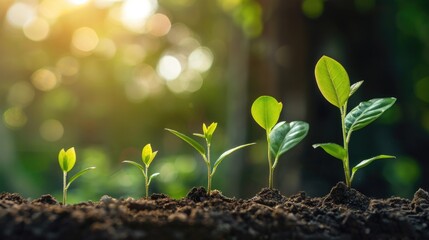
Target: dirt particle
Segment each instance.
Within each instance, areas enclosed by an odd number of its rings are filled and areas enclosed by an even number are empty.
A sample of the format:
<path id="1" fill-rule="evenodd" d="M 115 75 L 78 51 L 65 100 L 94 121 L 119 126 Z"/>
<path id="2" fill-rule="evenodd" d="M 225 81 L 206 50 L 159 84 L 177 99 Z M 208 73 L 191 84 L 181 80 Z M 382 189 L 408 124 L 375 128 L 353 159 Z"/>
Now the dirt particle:
<path id="1" fill-rule="evenodd" d="M 58 205 L 59 203 L 54 197 L 48 194 L 47 195 L 43 195 L 39 198 L 32 201 L 33 204 L 41 204 L 54 205 Z"/>

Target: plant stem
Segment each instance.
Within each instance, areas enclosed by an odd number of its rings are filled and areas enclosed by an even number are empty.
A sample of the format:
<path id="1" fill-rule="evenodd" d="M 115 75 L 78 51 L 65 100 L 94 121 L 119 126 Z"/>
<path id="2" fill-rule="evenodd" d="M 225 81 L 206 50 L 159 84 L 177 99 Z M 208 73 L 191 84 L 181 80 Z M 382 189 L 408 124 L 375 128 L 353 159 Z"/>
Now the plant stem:
<path id="1" fill-rule="evenodd" d="M 341 114 L 342 133 L 343 139 L 343 146 L 346 153 L 346 155 L 344 159 L 343 160 L 343 165 L 346 183 L 347 187 L 351 187 L 351 183 L 349 165 L 349 158 L 348 145 L 349 141 L 346 133 L 345 120 L 347 104 L 347 101 L 344 106 L 340 108 Z"/>
<path id="2" fill-rule="evenodd" d="M 64 207 L 66 205 L 67 193 L 67 172 L 65 171 L 63 171 L 63 203 Z"/>
<path id="3" fill-rule="evenodd" d="M 207 193 L 209 197 L 211 193 L 211 172 L 210 155 L 210 144 L 211 143 L 207 142 L 207 158 L 206 162 L 208 174 L 208 178 Z"/>
<path id="4" fill-rule="evenodd" d="M 145 188 L 146 198 L 148 198 L 148 190 L 149 186 L 148 181 L 149 176 L 148 175 L 148 167 L 146 164 L 145 169 Z"/>
<path id="5" fill-rule="evenodd" d="M 266 131 L 267 139 L 267 153 L 268 157 L 269 171 L 269 183 L 268 185 L 269 189 L 273 189 L 273 170 L 271 157 L 270 150 L 270 145 L 269 130 Z"/>

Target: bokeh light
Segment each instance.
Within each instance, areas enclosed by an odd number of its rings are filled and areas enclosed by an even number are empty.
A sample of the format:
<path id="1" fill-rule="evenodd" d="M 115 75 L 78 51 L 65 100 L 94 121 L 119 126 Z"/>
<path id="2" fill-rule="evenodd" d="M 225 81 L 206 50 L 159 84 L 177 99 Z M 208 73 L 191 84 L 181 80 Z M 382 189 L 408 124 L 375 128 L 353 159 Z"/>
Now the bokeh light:
<path id="1" fill-rule="evenodd" d="M 171 24 L 170 20 L 167 16 L 163 14 L 157 13 L 150 17 L 147 22 L 147 29 L 148 33 L 157 37 L 160 37 L 165 35 L 169 32 L 171 28 Z"/>
<path id="2" fill-rule="evenodd" d="M 121 11 L 121 20 L 123 25 L 130 30 L 139 33 L 143 33 L 145 30 L 145 25 L 147 20 L 151 15 L 155 13 L 158 7 L 158 2 L 155 0 L 125 0 L 122 6 Z"/>
<path id="3" fill-rule="evenodd" d="M 97 46 L 99 42 L 99 38 L 96 32 L 91 28 L 87 27 L 83 27 L 74 31 L 72 38 L 72 47 L 77 50 L 79 51 L 86 52 L 90 52 L 94 50 Z"/>
<path id="4" fill-rule="evenodd" d="M 31 77 L 32 82 L 35 88 L 36 88 L 43 91 L 48 91 L 54 89 L 57 85 L 59 81 L 58 76 L 52 71 L 48 69 L 44 68 L 43 68 L 34 72 Z"/>
<path id="5" fill-rule="evenodd" d="M 189 67 L 196 70 L 200 72 L 204 72 L 209 70 L 213 62 L 213 55 L 209 48 L 204 47 L 200 47 L 192 51 L 192 52 L 189 56 L 188 61 Z"/>
<path id="6" fill-rule="evenodd" d="M 80 67 L 79 61 L 75 58 L 70 56 L 67 56 L 63 57 L 58 60 L 56 65 L 57 69 L 61 75 L 69 77 L 72 76 L 76 75 L 79 71 Z"/>
<path id="7" fill-rule="evenodd" d="M 26 81 L 19 81 L 12 85 L 9 90 L 7 100 L 10 105 L 15 106 L 24 107 L 30 104 L 33 100 L 35 96 L 35 92 L 33 87 Z"/>
<path id="8" fill-rule="evenodd" d="M 44 121 L 40 127 L 40 134 L 43 139 L 47 141 L 52 142 L 60 140 L 63 136 L 64 132 L 64 128 L 60 121 L 54 119 L 50 119 L 45 121 Z"/>
<path id="9" fill-rule="evenodd" d="M 23 112 L 22 108 L 18 107 L 14 107 L 7 109 L 3 114 L 3 120 L 6 125 L 7 126 L 12 129 L 15 129 L 23 127 L 27 122 L 27 115 Z"/>
<path id="10" fill-rule="evenodd" d="M 35 8 L 31 5 L 23 2 L 16 2 L 8 9 L 7 13 L 6 18 L 9 24 L 17 28 L 21 28 L 28 22 L 32 20 L 36 17 L 36 12 Z"/>
<path id="11" fill-rule="evenodd" d="M 23 31 L 25 36 L 29 39 L 35 41 L 41 41 L 47 38 L 49 34 L 50 30 L 50 27 L 48 22 L 42 18 L 35 18 L 25 23 L 23 27 Z"/>
<path id="12" fill-rule="evenodd" d="M 162 57 L 161 58 L 157 67 L 157 71 L 160 76 L 169 81 L 178 78 L 182 71 L 182 66 L 180 62 L 176 57 L 170 55 L 166 55 Z"/>

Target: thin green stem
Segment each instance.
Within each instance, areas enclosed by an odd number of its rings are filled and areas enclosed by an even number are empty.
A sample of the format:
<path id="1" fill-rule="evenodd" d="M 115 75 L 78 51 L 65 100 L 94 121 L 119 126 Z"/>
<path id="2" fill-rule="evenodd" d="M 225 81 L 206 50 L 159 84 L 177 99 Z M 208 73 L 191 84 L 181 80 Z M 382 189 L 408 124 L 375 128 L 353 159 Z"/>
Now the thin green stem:
<path id="1" fill-rule="evenodd" d="M 63 171 L 63 203 L 64 207 L 66 205 L 67 193 L 67 172 L 65 171 Z"/>
<path id="2" fill-rule="evenodd" d="M 273 166 L 271 158 L 270 145 L 269 130 L 266 131 L 267 139 L 267 153 L 268 157 L 269 171 L 269 184 L 268 184 L 270 189 L 273 189 L 273 170 L 274 170 L 272 166 Z"/>
<path id="3" fill-rule="evenodd" d="M 208 178 L 207 193 L 209 197 L 211 193 L 211 178 L 212 178 L 211 174 L 211 170 L 210 153 L 210 144 L 211 143 L 207 142 L 207 157 L 206 162 L 208 174 Z"/>
<path id="4" fill-rule="evenodd" d="M 148 167 L 146 164 L 145 169 L 145 188 L 146 198 L 147 198 L 149 194 L 148 195 L 149 183 L 148 181 L 149 181 L 148 171 Z"/>
<path id="5" fill-rule="evenodd" d="M 347 101 L 344 106 L 340 108 L 341 114 L 342 133 L 343 139 L 343 146 L 346 153 L 346 155 L 344 159 L 343 160 L 343 165 L 346 183 L 347 187 L 351 187 L 350 171 L 349 164 L 349 155 L 348 148 L 349 140 L 349 136 L 347 136 L 346 131 L 345 120 L 347 108 Z"/>

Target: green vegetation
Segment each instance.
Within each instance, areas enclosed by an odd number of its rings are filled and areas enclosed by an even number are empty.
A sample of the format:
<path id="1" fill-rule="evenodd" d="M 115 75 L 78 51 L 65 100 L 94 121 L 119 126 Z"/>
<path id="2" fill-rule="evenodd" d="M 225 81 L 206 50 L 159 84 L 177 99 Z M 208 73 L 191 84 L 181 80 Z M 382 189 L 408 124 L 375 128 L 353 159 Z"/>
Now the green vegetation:
<path id="1" fill-rule="evenodd" d="M 74 147 L 73 147 L 71 148 L 70 148 L 66 151 L 63 149 L 60 150 L 58 157 L 60 168 L 62 169 L 63 173 L 63 205 L 66 205 L 67 197 L 67 191 L 73 181 L 88 171 L 91 170 L 95 169 L 95 167 L 89 167 L 80 171 L 72 177 L 70 179 L 68 183 L 67 182 L 67 173 L 74 167 L 76 160 L 76 155 Z"/>
<path id="2" fill-rule="evenodd" d="M 147 144 L 143 147 L 142 152 L 142 160 L 145 166 L 145 167 L 133 161 L 123 161 L 123 163 L 128 163 L 135 166 L 141 170 L 144 176 L 145 180 L 145 196 L 148 197 L 148 192 L 149 186 L 153 178 L 159 175 L 159 173 L 153 173 L 149 178 L 148 171 L 149 167 L 152 162 L 156 156 L 157 155 L 157 151 L 153 152 L 152 148 L 150 144 Z"/>
<path id="3" fill-rule="evenodd" d="M 362 161 L 353 168 L 350 176 L 349 161 L 349 144 L 352 132 L 363 128 L 374 121 L 395 103 L 396 99 L 392 97 L 388 98 L 380 98 L 372 99 L 368 101 L 362 102 L 347 114 L 347 104 L 348 100 L 358 89 L 362 85 L 363 81 L 358 82 L 350 86 L 348 74 L 342 65 L 330 57 L 324 56 L 317 62 L 315 69 L 315 75 L 317 84 L 320 91 L 327 101 L 340 109 L 343 142 L 343 146 L 333 143 L 329 143 L 313 144 L 314 148 L 320 147 L 326 152 L 332 156 L 342 161 L 345 175 L 346 184 L 350 187 L 356 171 L 368 165 L 374 161 L 379 159 L 392 158 L 396 157 L 387 155 L 379 155 Z"/>
<path id="4" fill-rule="evenodd" d="M 256 143 L 244 144 L 228 150 L 221 154 L 212 167 L 211 164 L 211 153 L 210 149 L 211 145 L 212 137 L 217 126 L 217 123 L 212 123 L 207 128 L 206 124 L 203 124 L 203 134 L 194 133 L 195 136 L 205 139 L 206 145 L 206 149 L 199 143 L 193 139 L 177 131 L 170 129 L 166 129 L 166 130 L 180 138 L 187 143 L 193 147 L 202 157 L 207 166 L 207 180 L 208 178 L 207 191 L 208 195 L 210 196 L 211 190 L 211 181 L 219 165 L 227 156 L 240 149 L 252 145 Z"/>
<path id="5" fill-rule="evenodd" d="M 254 119 L 262 128 L 266 130 L 267 144 L 267 150 L 269 169 L 269 188 L 273 189 L 273 176 L 274 170 L 277 165 L 279 157 L 287 151 L 299 143 L 307 134 L 310 126 L 305 122 L 299 121 L 290 122 L 288 123 L 284 121 L 277 123 L 282 109 L 282 103 L 277 101 L 276 99 L 270 96 L 261 96 L 254 101 L 251 108 L 251 113 Z M 274 162 L 271 160 L 274 156 Z"/>

